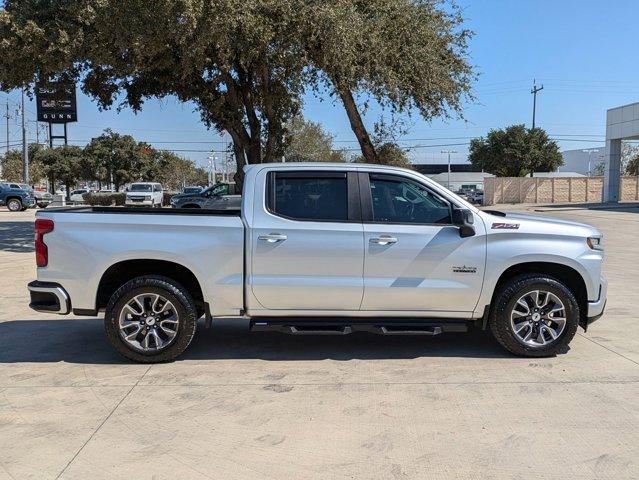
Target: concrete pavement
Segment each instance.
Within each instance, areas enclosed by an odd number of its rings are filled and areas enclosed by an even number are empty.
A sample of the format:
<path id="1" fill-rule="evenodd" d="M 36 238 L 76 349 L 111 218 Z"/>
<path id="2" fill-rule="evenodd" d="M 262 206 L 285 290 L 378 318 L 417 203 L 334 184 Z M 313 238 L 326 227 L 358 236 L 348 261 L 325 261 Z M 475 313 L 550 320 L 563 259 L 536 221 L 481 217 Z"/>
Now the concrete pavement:
<path id="1" fill-rule="evenodd" d="M 0 209 L 0 479 L 73 479 L 263 479 L 424 478 L 491 479 L 639 479 L 639 285 L 639 207 L 611 211 L 571 208 L 507 207 L 589 223 L 604 231 L 609 295 L 606 315 L 585 334 L 580 330 L 567 354 L 547 359 L 519 359 L 506 354 L 487 333 L 448 334 L 430 338 L 357 334 L 341 337 L 293 337 L 273 333 L 249 334 L 236 321 L 219 322 L 213 330 L 199 330 L 189 351 L 173 364 L 147 366 L 129 363 L 119 357 L 105 339 L 101 319 L 43 315 L 29 310 L 25 284 L 36 276 L 32 239 L 33 212 L 13 214 Z"/>

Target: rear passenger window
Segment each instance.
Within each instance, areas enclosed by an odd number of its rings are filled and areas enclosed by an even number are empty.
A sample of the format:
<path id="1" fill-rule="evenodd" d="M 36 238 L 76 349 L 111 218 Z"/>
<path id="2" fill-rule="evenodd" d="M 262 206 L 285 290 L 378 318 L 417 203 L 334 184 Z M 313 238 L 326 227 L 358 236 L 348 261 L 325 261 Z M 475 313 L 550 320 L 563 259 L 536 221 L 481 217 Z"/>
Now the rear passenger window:
<path id="1" fill-rule="evenodd" d="M 347 221 L 348 214 L 347 179 L 346 172 L 323 172 L 319 173 L 301 172 L 294 173 L 278 172 L 271 172 L 269 184 L 268 207 L 271 212 L 284 217 L 299 220 L 322 221 Z"/>

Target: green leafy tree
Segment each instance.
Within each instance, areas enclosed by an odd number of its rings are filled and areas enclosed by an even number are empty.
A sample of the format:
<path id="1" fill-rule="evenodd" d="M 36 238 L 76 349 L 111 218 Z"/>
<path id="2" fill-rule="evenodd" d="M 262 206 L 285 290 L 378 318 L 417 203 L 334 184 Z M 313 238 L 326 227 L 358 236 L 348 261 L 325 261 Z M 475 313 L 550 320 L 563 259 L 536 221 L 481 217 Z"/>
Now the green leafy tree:
<path id="1" fill-rule="evenodd" d="M 634 176 L 639 175 L 639 147 L 628 143 L 622 143 L 621 162 L 621 170 L 622 174 L 630 176 Z"/>
<path id="2" fill-rule="evenodd" d="M 162 184 L 165 189 L 176 191 L 185 186 L 192 185 L 198 185 L 205 186 L 208 182 L 208 174 L 204 169 L 196 167 L 193 161 L 181 157 L 171 152 L 165 151 L 157 151 L 155 155 L 157 162 L 157 175 L 153 178 Z"/>
<path id="3" fill-rule="evenodd" d="M 75 146 L 66 145 L 61 147 L 41 149 L 37 154 L 38 161 L 42 163 L 44 172 L 48 178 L 51 186 L 55 186 L 57 180 L 63 181 L 66 187 L 66 193 L 67 199 L 69 199 L 71 190 L 81 177 L 81 161 L 83 154 L 82 148 Z"/>
<path id="4" fill-rule="evenodd" d="M 285 148 L 284 155 L 287 162 L 345 162 L 345 155 L 343 151 L 335 150 L 333 144 L 334 137 L 325 131 L 320 124 L 305 120 L 300 114 L 291 120 L 286 126 L 288 131 L 288 136 Z"/>
<path id="5" fill-rule="evenodd" d="M 0 163 L 2 166 L 2 180 L 13 182 L 23 182 L 23 167 L 22 150 L 11 150 L 0 157 Z M 41 162 L 38 160 L 37 153 L 43 148 L 40 144 L 29 144 L 29 184 L 36 184 L 46 178 Z"/>
<path id="6" fill-rule="evenodd" d="M 497 176 L 507 176 L 516 177 L 531 174 L 536 171 L 554 171 L 564 163 L 556 142 L 550 140 L 546 132 L 539 128 L 528 129 L 523 125 L 514 125 L 502 130 L 491 130 L 486 137 L 471 140 L 469 152 L 469 159 L 474 166 Z"/>
<path id="7" fill-rule="evenodd" d="M 150 157 L 150 146 L 136 142 L 130 135 L 123 135 L 107 129 L 103 134 L 91 140 L 84 150 L 84 154 L 87 158 L 83 160 L 82 165 L 85 174 L 93 172 L 93 177 L 107 184 L 112 181 L 117 192 L 124 184 L 137 180 L 150 179 L 152 169 Z"/>
<path id="8" fill-rule="evenodd" d="M 368 103 L 357 103 L 357 95 L 369 96 L 394 114 L 418 112 L 425 120 L 453 115 L 461 116 L 463 98 L 471 98 L 470 87 L 474 75 L 467 59 L 467 42 L 472 32 L 462 27 L 464 21 L 456 5 L 434 0 L 350 0 L 343 1 L 309 2 L 304 16 L 303 43 L 317 78 L 333 95 L 341 100 L 365 159 L 370 163 L 380 163 L 381 154 L 365 125 L 362 114 Z"/>
<path id="9" fill-rule="evenodd" d="M 327 89 L 342 102 L 366 160 L 376 162 L 377 152 L 362 118 L 363 106 L 355 100 L 369 96 L 390 110 L 407 113 L 415 111 L 426 119 L 460 113 L 462 99 L 469 94 L 472 71 L 467 60 L 467 40 L 471 32 L 463 28 L 459 10 L 438 0 L 331 0 L 323 2 L 304 0 L 219 0 L 147 1 L 83 0 L 75 2 L 42 2 L 34 0 L 6 0 L 0 18 L 0 89 L 5 90 L 56 77 L 81 82 L 84 91 L 94 97 L 102 107 L 110 107 L 123 93 L 124 105 L 139 110 L 146 98 L 172 95 L 195 104 L 207 125 L 230 132 L 240 182 L 243 164 L 278 160 L 283 152 L 287 121 L 298 113 L 305 88 L 318 93 Z"/>
<path id="10" fill-rule="evenodd" d="M 375 144 L 376 151 L 375 164 L 380 164 L 412 169 L 412 164 L 408 157 L 407 152 L 394 142 L 388 141 Z M 357 156 L 354 161 L 358 163 L 371 163 L 363 156 Z"/>

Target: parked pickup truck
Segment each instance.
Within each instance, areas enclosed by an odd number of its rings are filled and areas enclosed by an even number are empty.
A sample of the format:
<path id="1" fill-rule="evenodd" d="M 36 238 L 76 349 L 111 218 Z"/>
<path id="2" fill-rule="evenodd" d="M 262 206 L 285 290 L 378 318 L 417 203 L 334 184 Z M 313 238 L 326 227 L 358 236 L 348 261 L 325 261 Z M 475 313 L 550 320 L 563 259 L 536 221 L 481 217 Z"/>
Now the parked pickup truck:
<path id="1" fill-rule="evenodd" d="M 282 164 L 255 165 L 246 168 L 241 210 L 171 209 L 151 210 L 111 207 L 53 209 L 37 212 L 35 244 L 38 280 L 29 284 L 31 308 L 43 312 L 92 316 L 104 310 L 107 337 L 123 356 L 142 363 L 173 360 L 186 349 L 194 336 L 198 319 L 204 317 L 206 326 L 216 317 L 248 318 L 252 330 L 273 330 L 297 334 L 341 334 L 364 331 L 393 335 L 432 335 L 450 331 L 465 331 L 471 326 L 491 329 L 497 341 L 513 354 L 535 357 L 552 355 L 567 347 L 580 324 L 584 329 L 604 312 L 607 282 L 602 276 L 602 233 L 590 226 L 553 219 L 480 210 L 413 170 L 358 164 Z"/>

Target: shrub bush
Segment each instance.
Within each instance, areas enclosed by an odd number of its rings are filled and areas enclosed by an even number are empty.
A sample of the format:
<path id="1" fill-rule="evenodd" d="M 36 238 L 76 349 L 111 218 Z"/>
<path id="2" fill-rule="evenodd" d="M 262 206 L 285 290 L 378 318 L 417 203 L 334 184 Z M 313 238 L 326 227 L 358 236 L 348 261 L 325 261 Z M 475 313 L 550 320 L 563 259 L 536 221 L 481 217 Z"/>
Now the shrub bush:
<path id="1" fill-rule="evenodd" d="M 162 205 L 165 206 L 169 206 L 170 204 L 170 199 L 176 194 L 173 192 L 168 192 L 164 191 L 163 196 L 163 200 Z"/>
<path id="2" fill-rule="evenodd" d="M 126 193 L 97 193 L 91 192 L 89 193 L 83 194 L 84 203 L 93 206 L 113 206 L 111 205 L 121 206 L 125 205 Z"/>

